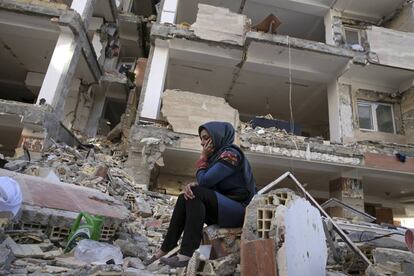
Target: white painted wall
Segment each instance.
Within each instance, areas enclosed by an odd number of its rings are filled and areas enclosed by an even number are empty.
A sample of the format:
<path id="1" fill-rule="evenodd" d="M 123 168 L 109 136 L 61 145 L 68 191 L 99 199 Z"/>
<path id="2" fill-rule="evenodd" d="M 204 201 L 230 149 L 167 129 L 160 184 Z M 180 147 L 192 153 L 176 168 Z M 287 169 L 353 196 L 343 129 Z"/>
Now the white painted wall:
<path id="1" fill-rule="evenodd" d="M 156 45 L 154 49 L 153 56 L 151 62 L 149 66 L 149 71 L 146 88 L 144 92 L 144 99 L 142 104 L 142 108 L 140 116 L 146 118 L 153 119 L 157 119 L 159 113 L 161 101 L 161 96 L 164 90 L 165 79 L 168 66 L 169 52 L 169 48 L 164 46 Z"/>
<path id="2" fill-rule="evenodd" d="M 326 275 L 326 268 L 327 254 L 324 229 L 323 230 L 322 219 L 319 211 L 303 198 L 295 199 L 289 206 L 289 203 L 285 212 L 285 240 L 284 245 L 287 269 L 287 276 L 309 275 L 316 276 Z"/>
<path id="3" fill-rule="evenodd" d="M 160 23 L 168 23 L 175 24 L 177 13 L 178 1 L 180 0 L 165 0 L 164 3 L 162 10 L 160 19 Z"/>

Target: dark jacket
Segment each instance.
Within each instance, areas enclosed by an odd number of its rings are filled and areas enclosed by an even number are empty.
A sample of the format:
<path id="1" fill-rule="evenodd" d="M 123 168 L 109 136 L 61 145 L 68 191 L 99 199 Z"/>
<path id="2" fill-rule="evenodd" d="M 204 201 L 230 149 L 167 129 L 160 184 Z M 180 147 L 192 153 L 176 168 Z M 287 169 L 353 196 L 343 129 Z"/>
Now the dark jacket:
<path id="1" fill-rule="evenodd" d="M 247 159 L 239 147 L 232 144 L 234 140 L 234 129 L 229 123 L 221 122 L 209 122 L 199 127 L 199 134 L 203 128 L 208 132 L 212 140 L 215 151 L 204 164 L 199 163 L 199 168 L 196 173 L 197 181 L 200 186 L 212 189 L 216 192 L 218 203 L 218 224 L 222 227 L 241 227 L 243 223 L 245 206 L 250 202 L 256 192 L 256 187 L 250 165 Z"/>

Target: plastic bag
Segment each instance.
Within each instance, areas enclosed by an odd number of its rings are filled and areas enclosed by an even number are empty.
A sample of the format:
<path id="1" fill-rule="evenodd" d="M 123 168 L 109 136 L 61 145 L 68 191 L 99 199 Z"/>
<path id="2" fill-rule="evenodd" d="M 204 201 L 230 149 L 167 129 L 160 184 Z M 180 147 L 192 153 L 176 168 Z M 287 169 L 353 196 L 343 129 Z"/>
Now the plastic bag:
<path id="1" fill-rule="evenodd" d="M 123 256 L 121 251 L 119 247 L 106 243 L 96 241 L 87 239 L 84 239 L 79 242 L 75 249 L 74 254 L 75 258 L 84 262 L 91 264 L 106 264 L 112 260 L 114 264 L 123 264 Z"/>
<path id="2" fill-rule="evenodd" d="M 21 207 L 22 201 L 22 195 L 21 191 L 20 186 L 15 180 L 9 177 L 0 177 L 0 211 L 8 211 L 12 212 L 15 217 Z"/>

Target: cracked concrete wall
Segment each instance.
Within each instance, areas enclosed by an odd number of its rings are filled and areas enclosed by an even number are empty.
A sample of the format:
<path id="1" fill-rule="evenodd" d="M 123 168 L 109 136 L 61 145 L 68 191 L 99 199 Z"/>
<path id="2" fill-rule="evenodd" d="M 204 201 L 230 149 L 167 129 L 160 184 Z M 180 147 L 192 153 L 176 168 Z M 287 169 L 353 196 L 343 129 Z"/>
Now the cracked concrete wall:
<path id="1" fill-rule="evenodd" d="M 368 40 L 370 47 L 370 51 L 375 54 L 377 60 L 375 61 L 381 64 L 414 70 L 414 53 L 408 45 L 414 45 L 414 34 L 410 33 L 393 30 L 379 27 L 371 26 L 367 31 Z"/>
<path id="2" fill-rule="evenodd" d="M 406 143 L 409 144 L 414 144 L 414 88 L 411 88 L 411 89 L 405 92 L 402 97 L 401 102 L 401 108 L 402 118 L 406 139 Z"/>

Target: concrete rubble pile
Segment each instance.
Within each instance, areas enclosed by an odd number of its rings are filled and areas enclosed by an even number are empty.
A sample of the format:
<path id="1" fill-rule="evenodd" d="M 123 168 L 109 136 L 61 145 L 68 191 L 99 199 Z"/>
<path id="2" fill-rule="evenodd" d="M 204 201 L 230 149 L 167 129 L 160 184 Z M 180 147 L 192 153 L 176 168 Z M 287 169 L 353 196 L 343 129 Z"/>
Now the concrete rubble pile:
<path id="1" fill-rule="evenodd" d="M 123 164 L 126 160 L 122 152 L 122 144 L 116 145 L 104 139 L 93 139 L 88 141 L 87 146 L 78 149 L 61 144 L 54 143 L 39 159 L 30 161 L 25 158 L 20 158 L 16 160 L 10 160 L 5 166 L 6 169 L 21 172 L 28 175 L 38 176 L 73 184 L 96 189 L 114 196 L 122 196 L 127 191 L 133 191 L 137 186 L 129 175 L 123 171 Z"/>
<path id="2" fill-rule="evenodd" d="M 127 217 L 118 225 L 114 236 L 102 235 L 101 244 L 111 243 L 122 250 L 123 258 L 123 264 L 102 264 L 92 265 L 74 257 L 73 253 L 63 254 L 69 231 L 66 227 L 63 237 L 57 238 L 46 229 L 51 225 L 29 224 L 23 221 L 26 217 L 25 213 L 11 222 L 3 220 L 0 241 L 0 275 L 9 274 L 14 275 L 98 275 L 109 272 L 113 275 L 139 275 L 170 274 L 169 268 L 164 266 L 151 267 L 153 272 L 148 271 L 143 263 L 150 258 L 159 247 L 163 236 L 166 232 L 175 201 L 174 197 L 147 191 L 134 182 L 133 178 L 126 173 L 123 167 L 125 156 L 119 154 L 118 148 L 122 146 L 114 144 L 102 139 L 94 139 L 89 141 L 89 147 L 81 147 L 75 148 L 57 143 L 36 160 L 29 161 L 27 157 L 16 159 L 8 158 L 5 168 L 11 170 L 10 177 L 22 176 L 19 172 L 29 176 L 29 180 L 35 179 L 65 186 L 69 183 L 77 186 L 88 187 L 108 195 L 114 199 L 113 204 L 120 202 L 129 210 Z M 51 199 L 58 196 L 52 193 L 44 196 Z M 54 223 L 52 218 L 48 223 Z"/>
<path id="3" fill-rule="evenodd" d="M 346 144 L 336 144 L 323 139 L 323 137 L 307 137 L 289 134 L 286 130 L 273 127 L 264 128 L 259 126 L 254 128 L 250 123 L 241 123 L 240 144 L 242 148 L 255 152 L 272 154 L 276 154 L 288 157 L 300 158 L 308 160 L 335 162 L 343 164 L 358 165 L 362 165 L 364 157 L 367 153 L 387 155 L 388 156 L 397 156 L 398 159 L 404 158 L 401 162 L 405 162 L 405 158 L 414 156 L 414 146 L 374 141 L 364 141 Z"/>

